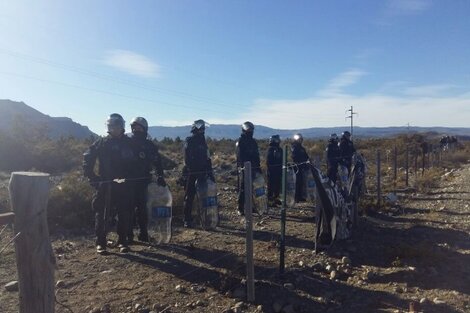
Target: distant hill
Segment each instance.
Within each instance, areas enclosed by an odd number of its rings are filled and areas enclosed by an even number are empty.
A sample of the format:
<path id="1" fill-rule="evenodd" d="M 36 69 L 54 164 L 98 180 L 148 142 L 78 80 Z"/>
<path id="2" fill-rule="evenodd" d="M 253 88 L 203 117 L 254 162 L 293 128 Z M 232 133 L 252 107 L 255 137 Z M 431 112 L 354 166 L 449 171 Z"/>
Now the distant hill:
<path id="1" fill-rule="evenodd" d="M 470 135 L 470 128 L 429 127 L 394 127 L 354 127 L 354 137 L 360 137 L 364 138 L 373 137 L 385 137 L 408 133 L 424 133 L 445 134 L 468 138 Z M 333 132 L 339 135 L 345 130 L 349 130 L 348 126 L 341 127 L 319 128 L 312 128 L 292 130 L 280 129 L 275 129 L 263 126 L 255 126 L 255 138 L 262 139 L 268 138 L 274 134 L 278 134 L 283 138 L 288 138 L 299 131 L 305 138 L 328 138 Z M 149 134 L 153 137 L 159 140 L 165 137 L 173 138 L 180 137 L 182 140 L 190 134 L 190 126 L 167 127 L 165 126 L 154 126 L 149 128 Z M 215 124 L 206 129 L 206 135 L 214 139 L 235 139 L 239 137 L 241 130 L 240 125 L 225 125 Z"/>
<path id="2" fill-rule="evenodd" d="M 22 132 L 28 131 L 39 132 L 44 131 L 47 136 L 52 138 L 67 137 L 86 138 L 96 135 L 88 129 L 88 127 L 80 125 L 67 117 L 52 117 L 44 114 L 29 106 L 22 102 L 17 102 L 9 100 L 0 100 L 0 114 L 2 121 L 0 124 L 0 131 L 12 134 L 20 129 Z"/>

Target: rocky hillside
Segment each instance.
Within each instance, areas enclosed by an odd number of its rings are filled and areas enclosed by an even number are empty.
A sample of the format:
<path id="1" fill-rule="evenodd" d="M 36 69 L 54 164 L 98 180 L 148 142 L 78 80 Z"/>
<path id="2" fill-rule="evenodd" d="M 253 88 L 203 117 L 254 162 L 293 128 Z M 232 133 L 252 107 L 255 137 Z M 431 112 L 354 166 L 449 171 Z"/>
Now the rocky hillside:
<path id="1" fill-rule="evenodd" d="M 53 138 L 66 137 L 87 138 L 96 135 L 88 129 L 88 127 L 80 125 L 67 117 L 52 117 L 42 113 L 22 102 L 17 102 L 9 100 L 0 100 L 0 115 L 2 118 L 2 123 L 0 123 L 0 132 L 11 134 L 20 131 L 27 132 L 31 131 L 36 132 L 43 132 L 49 137 Z"/>

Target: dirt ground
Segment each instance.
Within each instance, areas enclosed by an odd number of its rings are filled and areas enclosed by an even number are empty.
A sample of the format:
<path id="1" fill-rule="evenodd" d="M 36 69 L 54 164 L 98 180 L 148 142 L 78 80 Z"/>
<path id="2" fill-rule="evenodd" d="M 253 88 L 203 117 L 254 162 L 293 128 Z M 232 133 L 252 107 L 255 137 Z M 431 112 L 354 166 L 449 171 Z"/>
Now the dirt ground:
<path id="1" fill-rule="evenodd" d="M 245 302 L 245 244 L 244 221 L 235 214 L 236 192 L 232 186 L 219 184 L 221 204 L 221 225 L 216 231 L 182 228 L 180 219 L 175 219 L 174 236 L 170 245 L 152 246 L 141 243 L 133 244 L 129 254 L 119 254 L 116 249 L 109 249 L 109 256 L 97 255 L 94 248 L 94 238 L 92 232 L 81 236 L 54 237 L 52 242 L 57 261 L 56 281 L 58 280 L 56 312 L 268 312 L 410 312 L 410 306 L 421 312 L 470 312 L 470 166 L 468 165 L 442 178 L 441 186 L 425 194 L 408 193 L 399 195 L 399 204 L 361 218 L 358 231 L 350 241 L 336 243 L 328 252 L 315 255 L 313 251 L 314 219 L 312 209 L 305 205 L 287 211 L 286 273 L 279 276 L 279 209 L 272 209 L 267 217 L 255 217 L 254 231 L 256 294 L 255 303 Z M 9 292 L 2 286 L 16 279 L 14 247 L 10 246 L 0 256 L 0 313 L 18 312 L 18 292 Z M 0 250 L 13 235 L 11 228 L 1 233 Z"/>

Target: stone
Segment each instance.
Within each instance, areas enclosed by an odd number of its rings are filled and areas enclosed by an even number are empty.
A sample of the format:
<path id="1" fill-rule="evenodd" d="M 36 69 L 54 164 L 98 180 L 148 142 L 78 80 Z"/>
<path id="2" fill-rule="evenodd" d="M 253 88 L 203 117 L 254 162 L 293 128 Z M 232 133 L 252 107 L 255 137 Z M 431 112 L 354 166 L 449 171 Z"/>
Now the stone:
<path id="1" fill-rule="evenodd" d="M 329 264 L 328 264 L 325 269 L 326 269 L 327 272 L 331 272 L 333 270 L 333 266 Z"/>
<path id="2" fill-rule="evenodd" d="M 419 302 L 421 304 L 423 304 L 427 302 L 427 298 L 423 297 L 425 298 L 421 298 Z"/>
<path id="3" fill-rule="evenodd" d="M 304 266 L 304 262 L 303 261 L 299 261 L 298 264 L 301 268 L 302 267 Z"/>
<path id="4" fill-rule="evenodd" d="M 350 265 L 351 263 L 351 262 L 350 258 L 349 258 L 345 256 L 344 256 L 341 261 L 343 265 Z"/>
<path id="5" fill-rule="evenodd" d="M 295 288 L 294 284 L 290 283 L 286 283 L 282 286 L 284 286 L 285 289 L 286 287 L 286 289 L 291 291 L 295 289 Z"/>
<path id="6" fill-rule="evenodd" d="M 111 309 L 109 304 L 104 304 L 106 305 L 103 305 L 101 309 L 101 313 L 111 313 Z"/>
<path id="7" fill-rule="evenodd" d="M 11 292 L 15 292 L 19 290 L 19 288 L 18 281 L 12 281 L 8 283 L 4 286 L 7 291 Z"/>
<path id="8" fill-rule="evenodd" d="M 137 310 L 143 309 L 141 308 L 143 307 L 142 304 L 137 303 L 134 305 L 134 309 Z"/>
<path id="9" fill-rule="evenodd" d="M 61 280 L 58 280 L 56 283 L 56 288 L 64 288 L 66 286 L 65 281 Z"/>
<path id="10" fill-rule="evenodd" d="M 436 297 L 436 298 L 433 299 L 433 303 L 436 304 L 445 304 L 446 302 L 442 300 L 440 300 L 440 299 Z"/>
<path id="11" fill-rule="evenodd" d="M 235 308 L 242 308 L 242 309 L 246 307 L 245 303 L 242 301 L 238 302 L 237 302 L 234 307 Z"/>
<path id="12" fill-rule="evenodd" d="M 191 286 L 191 290 L 197 292 L 201 293 L 205 291 L 206 289 L 205 287 L 197 285 L 193 285 L 195 286 Z"/>
<path id="13" fill-rule="evenodd" d="M 337 271 L 332 271 L 330 274 L 330 279 L 332 280 L 336 279 L 337 275 Z"/>
<path id="14" fill-rule="evenodd" d="M 257 311 L 261 312 L 265 311 L 263 309 L 263 306 L 262 305 L 258 305 L 257 307 Z"/>
<path id="15" fill-rule="evenodd" d="M 184 286 L 180 285 L 177 285 L 175 288 L 176 291 L 181 293 L 185 292 L 185 290 Z"/>

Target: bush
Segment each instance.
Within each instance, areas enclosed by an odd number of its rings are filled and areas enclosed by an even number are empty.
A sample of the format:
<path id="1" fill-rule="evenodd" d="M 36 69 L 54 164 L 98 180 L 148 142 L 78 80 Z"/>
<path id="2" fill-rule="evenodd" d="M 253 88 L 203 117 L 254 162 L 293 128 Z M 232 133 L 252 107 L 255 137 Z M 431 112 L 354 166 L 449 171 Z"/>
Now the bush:
<path id="1" fill-rule="evenodd" d="M 48 207 L 48 222 L 51 231 L 62 229 L 74 229 L 87 228 L 93 225 L 93 218 L 91 204 L 94 191 L 89 185 L 80 172 L 74 171 L 63 177 L 59 184 L 51 188 Z"/>

